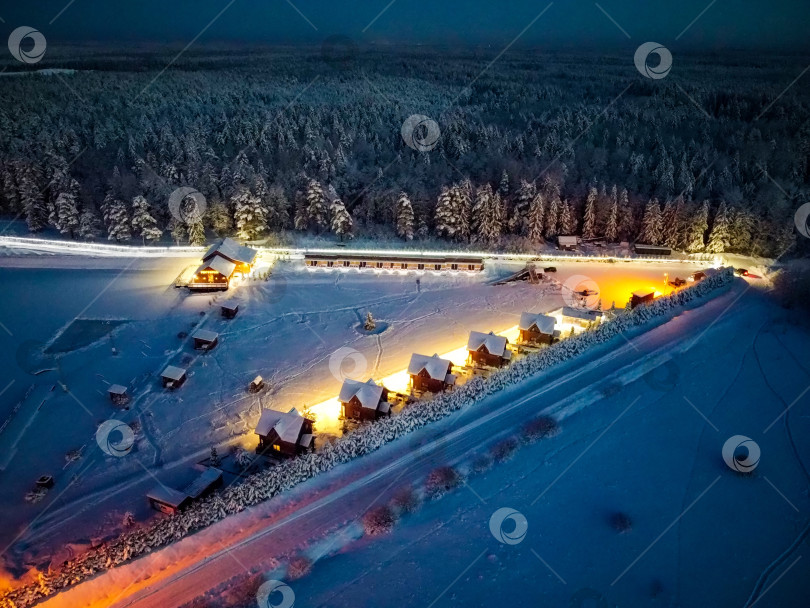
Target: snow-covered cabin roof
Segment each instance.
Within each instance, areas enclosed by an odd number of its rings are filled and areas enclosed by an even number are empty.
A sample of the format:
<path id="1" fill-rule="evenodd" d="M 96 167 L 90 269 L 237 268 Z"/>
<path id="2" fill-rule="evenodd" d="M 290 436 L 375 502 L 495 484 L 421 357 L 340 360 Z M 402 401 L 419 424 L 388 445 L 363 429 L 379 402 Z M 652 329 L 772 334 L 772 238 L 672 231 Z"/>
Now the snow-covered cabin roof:
<path id="1" fill-rule="evenodd" d="M 160 503 L 166 504 L 177 509 L 189 498 L 188 495 L 182 492 L 164 485 L 160 485 L 155 487 L 147 493 L 147 498 Z"/>
<path id="2" fill-rule="evenodd" d="M 632 295 L 638 298 L 645 298 L 650 296 L 654 296 L 654 290 L 650 289 L 641 289 L 633 292 Z"/>
<path id="3" fill-rule="evenodd" d="M 108 389 L 108 393 L 118 395 L 122 395 L 127 393 L 127 387 L 117 384 L 112 384 Z"/>
<path id="4" fill-rule="evenodd" d="M 190 497 L 195 499 L 202 495 L 206 490 L 219 481 L 222 477 L 222 472 L 220 469 L 213 467 L 208 467 L 184 489 L 184 493 Z"/>
<path id="5" fill-rule="evenodd" d="M 428 374 L 431 379 L 445 381 L 449 369 L 452 364 L 449 360 L 439 358 L 438 355 L 429 356 L 413 353 L 408 368 L 408 374 L 413 375 L 417 375 L 424 369 Z"/>
<path id="6" fill-rule="evenodd" d="M 205 342 L 212 343 L 218 339 L 218 334 L 215 332 L 203 329 L 198 329 L 192 334 L 192 338 L 200 340 Z"/>
<path id="7" fill-rule="evenodd" d="M 579 241 L 579 236 L 558 236 L 558 245 L 577 245 Z"/>
<path id="8" fill-rule="evenodd" d="M 553 332 L 556 321 L 553 317 L 542 314 L 524 313 L 521 316 L 519 324 L 519 329 L 525 331 L 529 330 L 535 325 L 537 329 L 540 333 L 551 335 Z"/>
<path id="9" fill-rule="evenodd" d="M 209 268 L 214 270 L 226 277 L 230 277 L 233 273 L 236 267 L 235 263 L 225 258 L 218 255 L 216 255 L 203 263 L 195 272 L 195 275 Z"/>
<path id="10" fill-rule="evenodd" d="M 161 377 L 166 378 L 170 380 L 177 381 L 181 380 L 186 374 L 186 370 L 175 366 L 169 365 L 164 370 L 161 375 Z"/>
<path id="11" fill-rule="evenodd" d="M 275 430 L 281 440 L 288 443 L 297 443 L 305 419 L 294 408 L 287 412 L 281 412 L 274 410 L 264 410 L 255 429 L 256 434 L 264 437 L 268 436 L 271 430 Z"/>
<path id="12" fill-rule="evenodd" d="M 219 242 L 214 244 L 206 253 L 202 259 L 206 261 L 214 255 L 219 255 L 235 263 L 240 263 L 252 264 L 256 258 L 257 250 L 241 245 L 236 241 L 230 238 L 224 238 Z"/>
<path id="13" fill-rule="evenodd" d="M 356 396 L 362 407 L 373 410 L 378 410 L 382 398 L 383 390 L 383 386 L 376 384 L 373 379 L 369 379 L 366 383 L 347 378 L 344 381 L 339 396 L 339 401 L 346 403 Z"/>
<path id="14" fill-rule="evenodd" d="M 229 311 L 238 311 L 239 307 L 238 303 L 228 302 L 226 302 L 221 304 L 221 309 Z"/>
<path id="15" fill-rule="evenodd" d="M 502 336 L 498 336 L 493 333 L 484 333 L 475 331 L 471 331 L 468 341 L 467 350 L 472 351 L 478 351 L 483 345 L 490 354 L 501 356 L 505 356 L 507 341 L 506 337 Z"/>
<path id="16" fill-rule="evenodd" d="M 575 308 L 566 306 L 557 311 L 564 317 L 574 318 L 589 321 L 593 321 L 602 317 L 603 315 L 602 311 L 594 310 L 583 308 Z"/>

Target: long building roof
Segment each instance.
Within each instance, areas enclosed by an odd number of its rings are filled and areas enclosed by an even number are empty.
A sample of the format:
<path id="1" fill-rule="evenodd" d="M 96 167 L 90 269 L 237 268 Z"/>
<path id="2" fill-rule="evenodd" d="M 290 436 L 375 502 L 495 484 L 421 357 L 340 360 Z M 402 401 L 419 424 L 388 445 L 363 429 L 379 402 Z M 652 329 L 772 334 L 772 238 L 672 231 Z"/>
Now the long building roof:
<path id="1" fill-rule="evenodd" d="M 257 250 L 241 245 L 236 241 L 230 238 L 225 238 L 211 246 L 203 257 L 205 261 L 215 255 L 221 256 L 235 263 L 240 263 L 252 264 L 256 258 Z"/>

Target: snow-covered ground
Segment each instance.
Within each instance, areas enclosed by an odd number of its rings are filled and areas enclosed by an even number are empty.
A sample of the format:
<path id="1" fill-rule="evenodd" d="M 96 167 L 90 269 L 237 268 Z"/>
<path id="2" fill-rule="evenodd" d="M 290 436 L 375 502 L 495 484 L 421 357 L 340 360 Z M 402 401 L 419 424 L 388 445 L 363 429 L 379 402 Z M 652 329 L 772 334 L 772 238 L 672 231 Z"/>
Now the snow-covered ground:
<path id="1" fill-rule="evenodd" d="M 268 578 L 284 578 L 284 559 L 301 550 L 315 562 L 312 574 L 290 583 L 300 606 L 451 605 L 455 606 L 522 605 L 805 606 L 810 591 L 807 560 L 809 427 L 807 389 L 810 379 L 807 333 L 791 324 L 789 317 L 765 296 L 739 280 L 733 290 L 647 332 L 619 338 L 572 361 L 543 373 L 375 452 L 142 559 L 109 572 L 49 600 L 42 605 L 180 606 L 208 590 L 238 582 L 249 571 L 267 572 Z M 445 463 L 469 471 L 472 462 L 505 437 L 518 436 L 522 423 L 541 412 L 560 420 L 561 434 L 521 448 L 509 461 L 468 477 L 466 485 L 404 518 L 388 537 L 360 539 L 359 519 L 368 508 L 385 502 L 404 485 L 420 485 L 429 471 Z M 720 454 L 725 440 L 739 434 L 753 438 L 763 453 L 754 474 L 743 476 L 730 470 Z M 529 532 L 515 545 L 500 544 L 490 531 L 490 516 L 504 506 L 524 514 Z M 632 523 L 622 535 L 610 524 L 612 515 L 625 512 Z M 606 603 L 587 603 L 585 589 L 594 590 Z"/>
<path id="2" fill-rule="evenodd" d="M 192 258 L 139 259 L 25 255 L 0 258 L 0 278 L 14 296 L 0 302 L 2 362 L 12 382 L 2 397 L 2 420 L 17 412 L 0 435 L 5 495 L 0 505 L 2 545 L 14 544 L 4 555 L 8 566 L 49 561 L 54 548 L 84 543 L 116 531 L 126 510 L 142 519 L 151 516 L 143 494 L 157 482 L 183 483 L 191 465 L 205 458 L 212 445 L 238 444 L 255 447 L 253 428 L 262 407 L 300 409 L 327 401 L 337 395 L 343 374 L 382 378 L 405 368 L 412 352 L 443 353 L 464 345 L 470 329 L 501 331 L 515 326 L 521 311 L 548 311 L 564 304 L 558 287 L 523 284 L 490 286 L 491 279 L 516 270 L 519 266 L 491 265 L 484 275 L 377 275 L 372 273 L 308 271 L 299 262 L 279 263 L 268 281 L 250 279 L 228 294 L 191 294 L 171 286 L 175 278 L 196 261 Z M 592 263 L 556 262 L 558 281 L 584 275 L 597 281 L 604 303 L 622 305 L 633 289 L 663 285 L 663 276 L 685 276 L 697 269 L 694 264 Z M 124 458 L 109 457 L 99 449 L 94 436 L 100 422 L 117 417 L 136 428 L 136 448 Z M 181 336 L 199 327 L 220 332 L 220 344 L 213 352 L 199 356 Z M 189 365 L 189 381 L 174 393 L 163 391 L 156 376 L 167 363 Z M 24 503 L 24 495 L 42 473 L 54 475 L 57 485 L 37 504 Z M 111 405 L 105 391 L 110 383 L 126 384 L 134 397 L 129 411 L 119 411 Z M 367 310 L 389 327 L 382 333 L 367 336 L 357 329 Z M 236 320 L 222 320 L 216 304 L 227 298 L 241 304 Z M 258 373 L 268 380 L 269 390 L 250 396 L 244 389 Z M 319 416 L 322 433 L 339 431 L 328 413 Z M 82 456 L 69 464 L 65 455 L 78 451 Z M 49 399 L 42 402 L 41 395 L 55 385 Z"/>

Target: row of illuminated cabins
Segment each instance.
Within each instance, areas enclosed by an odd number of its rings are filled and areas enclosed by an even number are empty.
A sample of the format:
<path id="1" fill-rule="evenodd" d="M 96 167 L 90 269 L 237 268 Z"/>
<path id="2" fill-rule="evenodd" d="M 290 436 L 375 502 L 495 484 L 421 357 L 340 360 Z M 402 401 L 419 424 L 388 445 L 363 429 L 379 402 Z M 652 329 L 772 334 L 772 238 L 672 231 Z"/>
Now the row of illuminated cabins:
<path id="1" fill-rule="evenodd" d="M 270 451 L 283 456 L 292 456 L 314 450 L 313 421 L 302 415 L 293 407 L 287 412 L 264 410 L 254 432 L 259 436 L 258 452 Z M 352 379 L 345 379 L 338 397 L 341 407 L 341 414 L 346 419 L 369 421 L 390 415 L 389 389 L 371 379 L 364 382 Z M 456 385 L 457 375 L 453 373 L 453 365 L 451 361 L 435 355 L 412 354 L 407 371 L 413 391 L 420 393 L 441 393 Z M 468 360 L 473 365 L 499 368 L 509 363 L 512 358 L 508 338 L 494 334 L 472 331 L 467 342 Z M 544 314 L 522 313 L 519 325 L 519 344 L 529 346 L 539 346 L 552 343 L 559 338 L 560 332 L 555 329 L 557 318 Z M 557 313 L 562 321 L 586 327 L 602 318 L 602 311 L 562 307 Z"/>

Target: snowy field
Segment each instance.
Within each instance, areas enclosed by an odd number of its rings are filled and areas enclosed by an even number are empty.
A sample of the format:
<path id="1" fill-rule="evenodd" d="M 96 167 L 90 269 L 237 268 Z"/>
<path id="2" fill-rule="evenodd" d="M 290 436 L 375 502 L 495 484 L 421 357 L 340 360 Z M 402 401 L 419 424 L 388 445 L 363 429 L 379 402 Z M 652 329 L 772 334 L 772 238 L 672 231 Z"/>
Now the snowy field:
<path id="1" fill-rule="evenodd" d="M 0 258 L 0 276 L 14 297 L 3 300 L 0 311 L 3 366 L 8 372 L 1 414 L 8 422 L 0 434 L 2 478 L 8 491 L 0 506 L 2 546 L 13 545 L 4 557 L 9 568 L 46 562 L 56 546 L 61 549 L 55 560 L 70 554 L 71 542 L 78 547 L 119 529 L 125 511 L 141 519 L 152 516 L 143 494 L 158 482 L 181 484 L 188 480 L 192 465 L 205 459 L 214 444 L 224 455 L 232 444 L 251 449 L 256 445 L 253 429 L 262 408 L 300 409 L 333 400 L 344 376 L 383 378 L 405 368 L 412 352 L 445 353 L 463 346 L 471 329 L 500 332 L 514 327 L 522 311 L 548 311 L 564 304 L 558 286 L 519 284 L 492 287 L 491 280 L 515 271 L 519 266 L 492 266 L 483 275 L 396 275 L 306 270 L 300 262 L 277 263 L 270 280 L 248 280 L 227 294 L 191 294 L 171 284 L 195 259 L 120 259 L 30 255 Z M 556 263 L 558 281 L 585 275 L 597 282 L 603 301 L 623 305 L 632 290 L 653 285 L 664 291 L 663 276 L 686 276 L 698 267 L 693 264 L 589 263 Z M 136 448 L 124 458 L 107 457 L 98 447 L 94 435 L 99 424 L 115 416 L 136 430 Z M 189 367 L 189 381 L 175 393 L 163 390 L 156 375 L 169 363 Z M 220 345 L 210 353 L 198 355 L 184 336 L 200 326 L 220 333 Z M 105 392 L 112 383 L 128 385 L 133 399 L 127 412 L 113 407 Z M 42 474 L 54 475 L 56 486 L 36 505 L 23 499 Z M 315 410 L 322 439 L 340 431 L 333 406 Z M 366 335 L 358 329 L 368 310 L 387 329 L 377 335 Z M 221 319 L 217 303 L 227 299 L 240 303 L 240 314 L 232 321 Z M 250 396 L 244 389 L 258 373 L 268 381 L 268 390 Z"/>
<path id="2" fill-rule="evenodd" d="M 470 606 L 509 605 L 592 606 L 806 606 L 810 565 L 807 554 L 810 463 L 807 387 L 810 382 L 808 335 L 765 295 L 739 279 L 730 291 L 669 321 L 603 345 L 430 426 L 177 543 L 64 592 L 42 604 L 51 608 L 81 605 L 179 607 L 206 593 L 194 606 L 235 606 L 221 599 L 222 588 L 256 591 L 243 580 L 249 572 L 286 580 L 284 564 L 291 555 L 302 554 L 314 562 L 312 573 L 289 583 L 300 606 Z M 467 475 L 466 483 L 439 500 L 427 502 L 380 538 L 363 537 L 359 518 L 371 507 L 386 503 L 402 486 L 420 487 L 429 471 L 448 463 Z M 522 423 L 542 412 L 559 420 L 560 434 L 520 448 L 507 460 L 476 472 L 477 461 L 503 439 L 519 436 Z M 724 441 L 736 434 L 751 436 L 761 449 L 760 463 L 748 477 L 733 472 L 721 458 Z M 501 544 L 490 530 L 490 516 L 504 506 L 525 515 L 529 530 L 514 544 Z M 621 533 L 611 520 L 618 512 L 626 515 L 630 524 Z"/>

